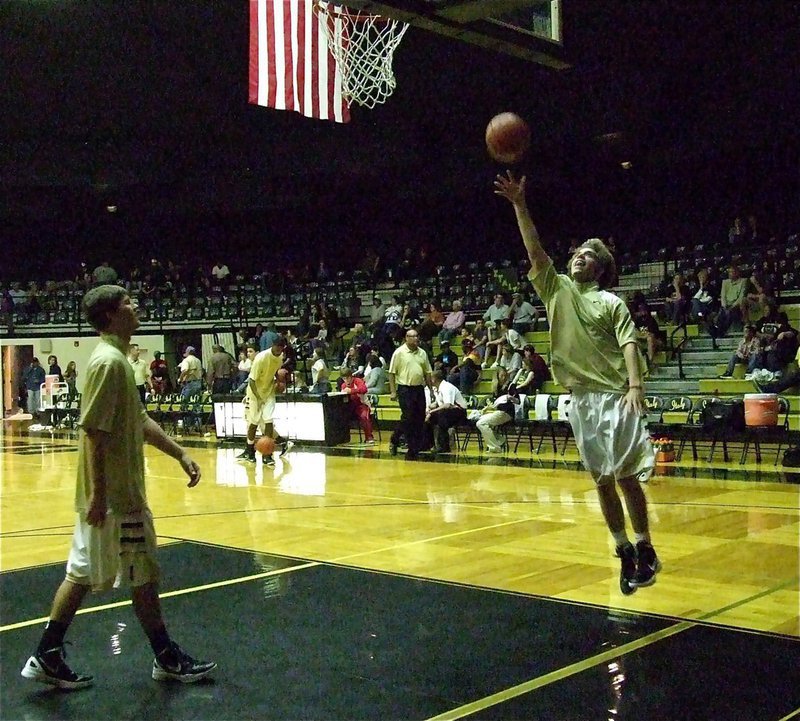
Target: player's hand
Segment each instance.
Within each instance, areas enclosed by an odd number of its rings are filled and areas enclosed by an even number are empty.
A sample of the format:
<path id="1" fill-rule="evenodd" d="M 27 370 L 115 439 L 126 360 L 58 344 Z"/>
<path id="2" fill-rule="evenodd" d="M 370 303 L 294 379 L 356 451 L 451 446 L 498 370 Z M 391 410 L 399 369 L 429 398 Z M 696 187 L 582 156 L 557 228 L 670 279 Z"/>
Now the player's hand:
<path id="1" fill-rule="evenodd" d="M 629 412 L 640 416 L 645 414 L 646 412 L 644 400 L 644 392 L 642 388 L 630 388 L 627 393 L 624 400 L 626 409 Z"/>
<path id="2" fill-rule="evenodd" d="M 105 497 L 93 493 L 89 501 L 89 506 L 86 518 L 88 524 L 99 528 L 103 526 L 105 522 L 107 513 L 107 502 Z"/>
<path id="3" fill-rule="evenodd" d="M 519 180 L 516 179 L 513 173 L 509 170 L 506 175 L 498 174 L 494 182 L 495 189 L 494 193 L 509 200 L 514 206 L 525 206 L 525 193 L 526 177 L 524 176 Z"/>
<path id="4" fill-rule="evenodd" d="M 196 462 L 191 459 L 187 453 L 184 453 L 180 459 L 181 466 L 186 474 L 190 479 L 187 485 L 190 488 L 195 486 L 200 482 L 201 476 L 201 472 L 199 467 Z"/>
<path id="5" fill-rule="evenodd" d="M 396 401 L 397 400 L 397 396 L 396 392 L 390 394 L 390 398 L 392 401 Z"/>

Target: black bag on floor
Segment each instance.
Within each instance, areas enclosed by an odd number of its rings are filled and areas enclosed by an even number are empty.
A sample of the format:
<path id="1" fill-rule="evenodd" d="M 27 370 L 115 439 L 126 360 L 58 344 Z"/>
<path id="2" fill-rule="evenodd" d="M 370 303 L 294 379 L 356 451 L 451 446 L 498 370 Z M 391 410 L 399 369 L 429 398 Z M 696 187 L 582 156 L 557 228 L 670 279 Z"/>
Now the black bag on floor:
<path id="1" fill-rule="evenodd" d="M 711 402 L 702 409 L 700 420 L 704 429 L 710 431 L 718 430 L 741 431 L 745 429 L 744 401 L 739 399 Z"/>
<path id="2" fill-rule="evenodd" d="M 784 452 L 782 461 L 784 466 L 796 468 L 800 467 L 800 445 L 786 449 Z"/>

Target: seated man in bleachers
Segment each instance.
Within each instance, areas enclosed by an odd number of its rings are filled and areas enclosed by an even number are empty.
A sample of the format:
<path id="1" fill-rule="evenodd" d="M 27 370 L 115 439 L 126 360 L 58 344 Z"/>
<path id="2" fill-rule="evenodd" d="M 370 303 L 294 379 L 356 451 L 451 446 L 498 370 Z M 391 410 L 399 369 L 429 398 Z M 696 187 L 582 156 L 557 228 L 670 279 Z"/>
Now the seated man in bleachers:
<path id="1" fill-rule="evenodd" d="M 459 359 L 456 353 L 451 348 L 448 340 L 440 341 L 440 353 L 434 360 L 440 362 L 446 374 L 447 374 L 459 363 Z"/>
<path id="2" fill-rule="evenodd" d="M 494 340 L 497 336 L 497 329 L 501 320 L 508 319 L 510 310 L 508 305 L 506 305 L 502 293 L 495 294 L 494 303 L 487 308 L 482 317 L 488 332 L 488 336 L 487 340 Z"/>
<path id="3" fill-rule="evenodd" d="M 756 384 L 762 393 L 782 393 L 791 388 L 795 388 L 800 389 L 800 347 L 798 347 L 794 361 L 785 368 L 779 379 L 770 382 L 764 383 L 756 381 Z"/>
<path id="4" fill-rule="evenodd" d="M 433 390 L 433 401 L 428 408 L 425 421 L 426 427 L 426 435 L 429 431 L 433 437 L 434 450 L 438 453 L 450 453 L 450 439 L 449 430 L 465 422 L 467 404 L 460 390 L 445 379 L 443 371 L 438 369 L 433 371 L 432 378 Z"/>
<path id="5" fill-rule="evenodd" d="M 782 372 L 785 366 L 789 364 L 794 358 L 798 348 L 798 331 L 790 325 L 786 312 L 772 312 L 763 318 L 759 325 L 759 333 L 763 348 L 759 358 L 757 367 L 764 368 L 775 373 Z"/>
<path id="6" fill-rule="evenodd" d="M 339 390 L 349 395 L 351 413 L 358 421 L 364 435 L 364 442 L 369 445 L 374 444 L 371 411 L 370 407 L 364 397 L 367 392 L 367 387 L 363 380 L 354 376 L 349 367 L 341 369 L 340 385 Z"/>
<path id="7" fill-rule="evenodd" d="M 538 323 L 539 313 L 537 309 L 525 299 L 523 294 L 516 291 L 513 295 L 513 301 L 509 311 L 509 315 L 512 321 L 512 329 L 517 332 L 523 335 L 528 332 L 535 331 Z"/>
<path id="8" fill-rule="evenodd" d="M 717 318 L 717 335 L 725 335 L 731 325 L 742 324 L 742 307 L 745 302 L 748 283 L 746 278 L 741 277 L 738 266 L 732 264 L 728 270 L 728 277 L 722 281 L 720 298 L 721 308 Z"/>
<path id="9" fill-rule="evenodd" d="M 511 323 L 510 319 L 500 320 L 495 339 L 486 341 L 486 353 L 482 364 L 484 368 L 489 367 L 493 353 L 495 358 L 495 363 L 492 367 L 497 367 L 499 364 L 501 346 L 505 343 L 513 350 L 522 350 L 525 344 L 524 339 L 521 334 L 511 327 Z"/>

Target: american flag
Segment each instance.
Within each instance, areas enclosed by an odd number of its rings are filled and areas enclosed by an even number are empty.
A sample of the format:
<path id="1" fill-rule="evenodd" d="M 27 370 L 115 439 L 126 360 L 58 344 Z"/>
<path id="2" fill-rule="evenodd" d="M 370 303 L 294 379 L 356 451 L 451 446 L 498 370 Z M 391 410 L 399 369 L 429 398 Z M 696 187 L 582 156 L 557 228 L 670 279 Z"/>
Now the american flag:
<path id="1" fill-rule="evenodd" d="M 254 104 L 282 110 L 293 110 L 308 117 L 345 122 L 350 120 L 349 106 L 342 94 L 342 78 L 328 44 L 325 32 L 312 8 L 313 0 L 250 0 L 249 101 Z"/>

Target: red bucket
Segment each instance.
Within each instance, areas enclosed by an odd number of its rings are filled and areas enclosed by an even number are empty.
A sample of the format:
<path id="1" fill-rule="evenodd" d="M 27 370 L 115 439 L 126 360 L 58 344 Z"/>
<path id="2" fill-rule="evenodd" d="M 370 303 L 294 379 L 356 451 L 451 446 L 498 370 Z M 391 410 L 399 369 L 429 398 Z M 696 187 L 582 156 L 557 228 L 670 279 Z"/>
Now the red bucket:
<path id="1" fill-rule="evenodd" d="M 775 394 L 744 394 L 745 420 L 746 426 L 772 426 L 777 425 L 778 419 L 778 396 Z"/>

